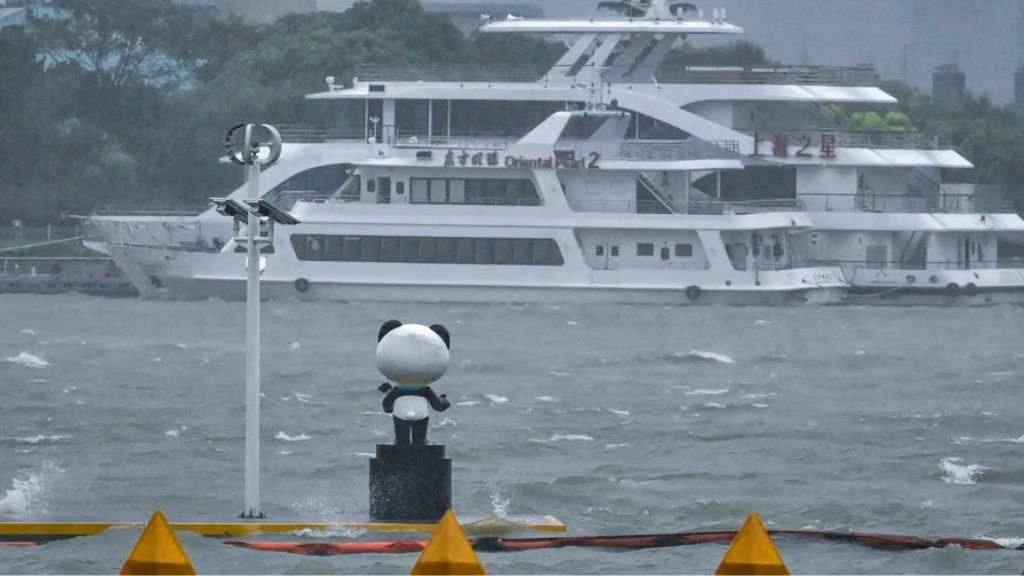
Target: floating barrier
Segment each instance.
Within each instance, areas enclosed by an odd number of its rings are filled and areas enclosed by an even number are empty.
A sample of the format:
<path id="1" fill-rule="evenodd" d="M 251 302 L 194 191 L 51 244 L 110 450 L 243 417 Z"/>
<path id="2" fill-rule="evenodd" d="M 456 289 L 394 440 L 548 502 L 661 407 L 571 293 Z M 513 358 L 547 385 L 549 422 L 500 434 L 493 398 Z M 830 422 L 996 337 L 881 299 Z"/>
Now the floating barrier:
<path id="1" fill-rule="evenodd" d="M 474 550 L 485 552 L 510 552 L 567 547 L 588 547 L 627 550 L 731 542 L 740 531 L 707 531 L 654 534 L 592 536 L 573 536 L 533 538 L 479 537 L 470 540 Z M 1004 546 L 992 540 L 953 537 L 933 539 L 902 535 L 812 530 L 767 530 L 771 536 L 830 540 L 889 550 L 912 550 L 953 546 L 975 550 L 988 550 L 1007 549 L 1024 550 L 1024 544 L 1018 547 Z M 280 542 L 262 541 L 258 542 L 227 540 L 225 544 L 255 550 L 317 556 L 381 553 L 409 553 L 422 551 L 427 541 L 411 540 L 357 542 Z"/>
<path id="2" fill-rule="evenodd" d="M 326 532 L 347 529 L 374 532 L 413 532 L 432 533 L 438 525 L 434 523 L 388 523 L 384 522 L 334 523 L 319 522 L 310 523 L 234 522 L 230 523 L 170 523 L 171 529 L 196 533 L 206 537 L 237 538 L 262 534 L 279 534 L 303 531 Z M 137 522 L 68 522 L 0 522 L 0 544 L 9 545 L 16 543 L 20 545 L 41 544 L 52 541 L 99 534 L 113 528 L 143 526 Z M 566 532 L 567 526 L 552 515 L 534 516 L 527 515 L 504 518 L 491 517 L 468 522 L 462 525 L 469 534 L 499 534 L 519 531 Z"/>

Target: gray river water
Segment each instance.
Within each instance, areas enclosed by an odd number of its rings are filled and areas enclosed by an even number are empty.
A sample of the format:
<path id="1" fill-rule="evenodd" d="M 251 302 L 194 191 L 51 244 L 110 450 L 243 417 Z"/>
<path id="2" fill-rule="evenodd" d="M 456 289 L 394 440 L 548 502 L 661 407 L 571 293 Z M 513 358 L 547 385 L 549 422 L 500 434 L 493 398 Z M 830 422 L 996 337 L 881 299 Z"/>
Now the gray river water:
<path id="1" fill-rule="evenodd" d="M 386 318 L 447 325 L 453 337 L 451 370 L 433 388 L 453 400 L 452 410 L 431 419 L 431 440 L 445 443 L 454 463 L 454 503 L 461 516 L 552 513 L 569 525 L 570 534 L 616 534 L 735 529 L 755 510 L 770 527 L 872 531 L 933 537 L 956 536 L 997 538 L 1005 544 L 1024 544 L 1024 405 L 1019 400 L 1024 364 L 1024 308 L 996 307 L 979 309 L 819 307 L 788 308 L 391 304 L 332 304 L 269 302 L 263 313 L 263 507 L 271 521 L 356 521 L 367 519 L 367 460 L 375 444 L 391 440 L 391 418 L 381 413 L 374 350 L 377 328 Z M 173 521 L 232 521 L 242 509 L 244 310 L 243 303 L 116 300 L 85 297 L 0 295 L 0 520 L 143 520 L 159 508 Z M 947 549 L 883 551 L 845 543 L 781 538 L 776 542 L 792 573 L 1020 573 L 1024 552 Z M 490 573 L 712 573 L 726 549 L 722 543 L 618 553 L 590 548 L 480 554 Z M 187 533 L 180 536 L 200 573 L 408 573 L 416 555 L 309 557 L 242 550 Z M 140 531 L 122 528 L 94 537 L 55 542 L 38 548 L 0 548 L 0 571 L 7 573 L 110 573 L 118 571 Z M 340 531 L 327 539 L 383 539 L 391 536 Z"/>

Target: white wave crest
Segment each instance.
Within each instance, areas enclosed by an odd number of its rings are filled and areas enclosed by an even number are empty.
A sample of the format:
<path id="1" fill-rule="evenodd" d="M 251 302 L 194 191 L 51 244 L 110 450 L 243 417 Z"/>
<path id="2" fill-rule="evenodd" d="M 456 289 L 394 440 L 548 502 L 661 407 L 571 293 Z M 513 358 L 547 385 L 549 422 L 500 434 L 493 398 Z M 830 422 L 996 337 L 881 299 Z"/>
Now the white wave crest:
<path id="1" fill-rule="evenodd" d="M 289 435 L 283 431 L 278 431 L 273 438 L 284 441 L 289 442 L 296 442 L 309 440 L 311 437 L 303 433 L 300 433 L 294 436 Z"/>
<path id="2" fill-rule="evenodd" d="M 29 328 L 25 328 L 20 331 L 21 335 L 22 334 L 33 336 L 37 334 L 36 333 L 33 329 Z"/>
<path id="3" fill-rule="evenodd" d="M 31 368 L 44 368 L 49 366 L 49 362 L 42 358 L 27 352 L 23 351 L 17 356 L 4 358 L 5 361 L 11 363 Z"/>
<path id="4" fill-rule="evenodd" d="M 614 414 L 622 416 L 629 416 L 630 412 L 626 410 L 608 409 L 608 411 Z"/>
<path id="5" fill-rule="evenodd" d="M 71 435 L 59 434 L 52 435 L 41 435 L 18 437 L 4 437 L 1 439 L 20 444 L 39 444 L 43 442 L 53 442 L 73 437 Z"/>
<path id="6" fill-rule="evenodd" d="M 504 404 L 508 402 L 508 397 L 502 396 L 495 394 L 485 393 L 484 396 L 488 401 L 494 404 Z"/>
<path id="7" fill-rule="evenodd" d="M 686 354 L 680 357 L 684 359 L 713 362 L 723 364 L 735 364 L 735 360 L 729 356 L 724 354 L 714 352 L 697 350 L 691 350 Z"/>
<path id="8" fill-rule="evenodd" d="M 466 407 L 471 406 L 475 406 L 480 404 L 480 401 L 472 400 L 467 400 L 465 401 L 461 401 L 456 403 L 456 406 L 464 406 Z"/>
<path id="9" fill-rule="evenodd" d="M 531 439 L 530 441 L 538 443 L 550 443 L 566 441 L 592 441 L 595 439 L 589 435 L 581 434 L 553 434 L 549 439 Z"/>
<path id="10" fill-rule="evenodd" d="M 724 394 L 729 392 L 729 389 L 696 389 L 698 390 L 687 391 L 683 393 L 688 396 L 709 395 L 719 395 Z"/>
<path id="11" fill-rule="evenodd" d="M 0 517 L 25 517 L 31 515 L 46 514 L 46 500 L 57 478 L 64 471 L 48 460 L 40 470 L 27 471 L 12 480 L 12 488 L 8 489 L 3 498 L 0 498 Z"/>
<path id="12" fill-rule="evenodd" d="M 965 485 L 973 485 L 982 477 L 984 472 L 987 468 L 979 464 L 962 465 L 963 459 L 955 457 L 943 458 L 938 466 L 944 473 L 943 479 L 946 483 Z"/>
<path id="13" fill-rule="evenodd" d="M 535 400 L 543 402 L 556 402 L 558 401 L 554 398 L 549 396 L 539 396 L 534 398 Z"/>
<path id="14" fill-rule="evenodd" d="M 293 396 L 298 402 L 306 404 L 312 404 L 312 395 L 299 393 L 295 392 L 297 393 L 293 393 Z"/>

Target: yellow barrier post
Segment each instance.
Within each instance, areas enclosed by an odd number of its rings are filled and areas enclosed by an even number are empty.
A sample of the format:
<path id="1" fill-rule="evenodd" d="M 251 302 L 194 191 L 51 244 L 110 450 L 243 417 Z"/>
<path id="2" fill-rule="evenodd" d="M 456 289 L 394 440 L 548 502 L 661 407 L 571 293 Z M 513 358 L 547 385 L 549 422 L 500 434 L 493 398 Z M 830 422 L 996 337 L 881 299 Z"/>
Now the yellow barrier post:
<path id="1" fill-rule="evenodd" d="M 762 523 L 759 514 L 755 512 L 750 514 L 742 528 L 733 539 L 730 547 L 716 571 L 716 575 L 786 575 L 790 574 L 781 556 Z"/>
<path id="2" fill-rule="evenodd" d="M 154 513 L 121 570 L 121 575 L 195 575 L 196 571 L 190 560 L 162 512 L 158 510 Z"/>
<path id="3" fill-rule="evenodd" d="M 453 510 L 449 509 L 441 519 L 426 546 L 411 571 L 411 575 L 487 575 L 486 571 L 476 555 L 465 533 L 459 524 Z"/>

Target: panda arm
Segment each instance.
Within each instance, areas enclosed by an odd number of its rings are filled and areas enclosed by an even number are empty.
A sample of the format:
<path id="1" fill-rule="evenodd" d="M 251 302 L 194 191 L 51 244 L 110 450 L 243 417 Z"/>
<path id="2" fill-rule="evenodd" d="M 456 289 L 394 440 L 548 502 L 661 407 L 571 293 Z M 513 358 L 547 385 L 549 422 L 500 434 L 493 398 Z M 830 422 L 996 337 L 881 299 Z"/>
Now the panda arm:
<path id="1" fill-rule="evenodd" d="M 447 410 L 450 406 L 450 403 L 444 395 L 439 398 L 436 394 L 429 386 L 423 389 L 422 394 L 427 400 L 433 410 L 440 412 Z"/>
<path id="2" fill-rule="evenodd" d="M 382 402 L 382 407 L 384 412 L 389 414 L 393 412 L 393 405 L 395 401 L 398 397 L 402 395 L 402 391 L 396 387 L 392 387 L 385 397 Z"/>

